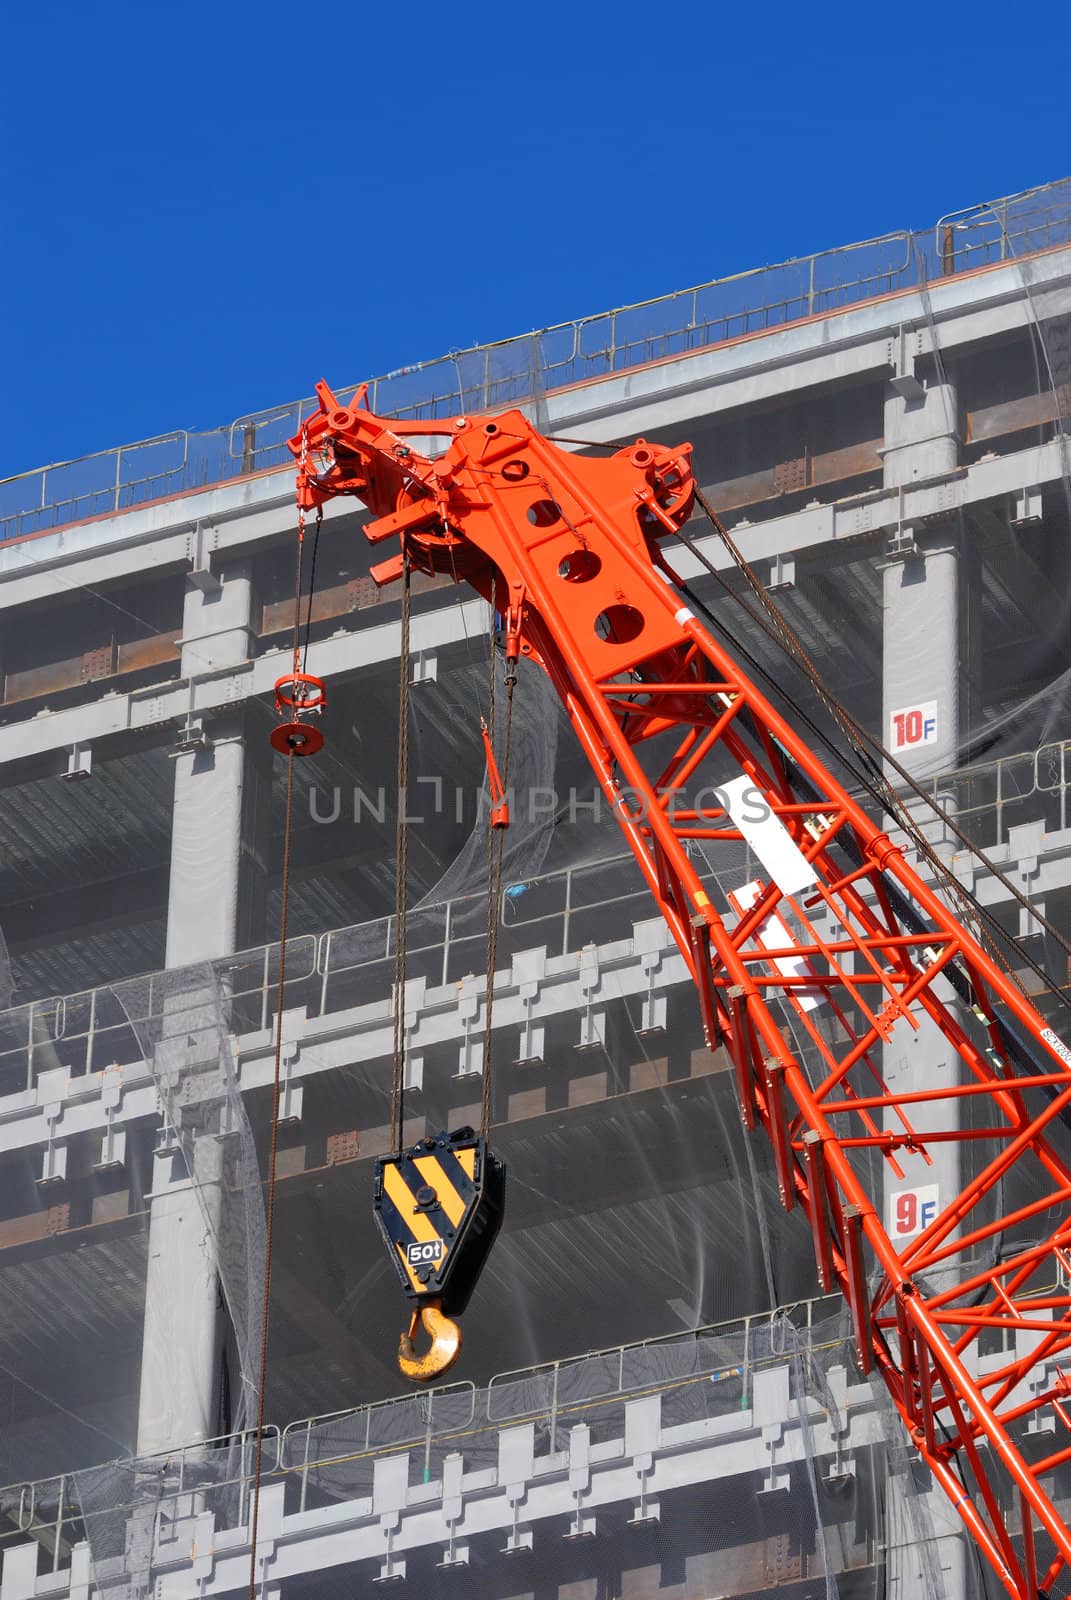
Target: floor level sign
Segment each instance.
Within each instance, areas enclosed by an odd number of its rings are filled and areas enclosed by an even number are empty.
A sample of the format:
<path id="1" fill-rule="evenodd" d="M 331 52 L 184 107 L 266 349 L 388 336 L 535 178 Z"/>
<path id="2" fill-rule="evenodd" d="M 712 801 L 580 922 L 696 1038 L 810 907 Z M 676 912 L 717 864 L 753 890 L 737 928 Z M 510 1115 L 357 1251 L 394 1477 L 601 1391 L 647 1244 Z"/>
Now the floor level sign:
<path id="1" fill-rule="evenodd" d="M 938 740 L 938 709 L 936 699 L 893 710 L 890 715 L 889 746 L 894 753 L 935 744 Z"/>
<path id="2" fill-rule="evenodd" d="M 887 1230 L 894 1243 L 915 1237 L 935 1221 L 939 1208 L 939 1185 L 933 1184 L 892 1192 L 888 1198 L 888 1215 Z"/>

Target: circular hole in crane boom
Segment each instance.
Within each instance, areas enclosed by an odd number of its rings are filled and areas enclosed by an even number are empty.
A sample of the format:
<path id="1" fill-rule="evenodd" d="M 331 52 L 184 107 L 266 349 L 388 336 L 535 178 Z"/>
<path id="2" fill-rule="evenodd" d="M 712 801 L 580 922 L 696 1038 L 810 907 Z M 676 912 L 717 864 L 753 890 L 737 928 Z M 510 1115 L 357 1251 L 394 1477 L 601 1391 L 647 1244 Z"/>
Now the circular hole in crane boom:
<path id="1" fill-rule="evenodd" d="M 533 526 L 544 528 L 552 526 L 561 520 L 562 515 L 560 507 L 551 499 L 543 499 L 534 502 L 528 509 L 527 518 Z"/>
<path id="2" fill-rule="evenodd" d="M 624 603 L 619 603 L 608 607 L 598 615 L 595 621 L 595 633 L 606 642 L 618 644 L 626 644 L 637 638 L 644 626 L 644 615 L 636 608 Z"/>
<path id="3" fill-rule="evenodd" d="M 578 547 L 566 555 L 558 565 L 558 575 L 569 582 L 577 583 L 590 581 L 599 573 L 602 564 L 598 556 L 591 551 L 582 547 Z"/>

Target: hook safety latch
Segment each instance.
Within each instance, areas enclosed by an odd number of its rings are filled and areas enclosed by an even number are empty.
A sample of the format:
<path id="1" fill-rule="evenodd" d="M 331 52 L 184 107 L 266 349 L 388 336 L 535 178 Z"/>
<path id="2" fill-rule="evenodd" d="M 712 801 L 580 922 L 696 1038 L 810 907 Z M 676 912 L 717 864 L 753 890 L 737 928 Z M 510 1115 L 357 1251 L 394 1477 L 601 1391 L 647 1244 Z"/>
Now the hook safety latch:
<path id="1" fill-rule="evenodd" d="M 489 821 L 492 828 L 505 828 L 509 826 L 510 820 L 509 806 L 495 757 L 490 734 L 486 720 L 481 715 L 481 730 L 487 764 L 492 804 Z"/>
<path id="2" fill-rule="evenodd" d="M 427 1300 L 414 1308 L 407 1331 L 399 1338 L 398 1363 L 402 1374 L 414 1381 L 429 1382 L 442 1375 L 452 1367 L 460 1354 L 462 1339 L 460 1326 L 444 1314 L 439 1300 Z M 414 1340 L 421 1326 L 432 1342 L 424 1356 L 417 1356 L 414 1349 Z"/>

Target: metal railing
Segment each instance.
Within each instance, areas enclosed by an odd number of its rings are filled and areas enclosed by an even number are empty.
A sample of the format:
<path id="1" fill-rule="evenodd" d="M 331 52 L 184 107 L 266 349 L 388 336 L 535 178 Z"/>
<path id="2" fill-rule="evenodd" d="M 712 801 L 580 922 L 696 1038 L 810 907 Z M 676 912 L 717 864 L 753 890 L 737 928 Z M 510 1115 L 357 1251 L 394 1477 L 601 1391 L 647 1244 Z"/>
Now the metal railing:
<path id="1" fill-rule="evenodd" d="M 36 1000 L 0 1013 L 0 1097 L 33 1089 L 41 1072 L 64 1067 L 74 1078 L 144 1060 L 144 1041 L 175 983 L 174 973 L 157 973 L 75 994 Z M 550 959 L 618 938 L 631 923 L 651 919 L 654 907 L 630 852 L 507 886 L 502 897 L 498 949 L 501 968 L 518 951 L 544 946 Z M 923 779 L 923 787 L 954 809 L 959 824 L 975 844 L 988 851 L 1006 842 L 1017 823 L 1040 822 L 1049 833 L 1071 826 L 1071 741 L 1059 740 L 1039 748 Z M 311 1019 L 366 1005 L 389 1006 L 395 954 L 393 917 L 288 940 L 285 1008 L 304 1008 Z M 409 976 L 439 987 L 484 970 L 486 898 L 476 893 L 409 912 L 407 951 Z M 269 1029 L 277 999 L 279 946 L 276 942 L 215 961 L 232 1032 L 247 1033 Z M 741 850 L 733 881 L 746 881 L 751 858 Z M 700 878 L 709 883 L 726 869 L 715 872 L 697 855 Z"/>
<path id="2" fill-rule="evenodd" d="M 966 271 L 1019 256 L 1032 254 L 1069 242 L 1068 218 L 1056 215 L 1049 198 L 1054 190 L 1067 190 L 1068 180 L 1059 180 L 1051 184 L 946 214 L 935 226 L 932 247 L 934 257 L 944 271 Z"/>
<path id="3" fill-rule="evenodd" d="M 544 1455 L 561 1449 L 559 1429 L 585 1422 L 596 1441 L 623 1437 L 626 1403 L 644 1395 L 661 1395 L 664 1426 L 750 1411 L 756 1375 L 795 1360 L 802 1365 L 801 1389 L 819 1410 L 829 1408 L 828 1370 L 837 1363 L 854 1372 L 854 1346 L 841 1296 L 828 1295 L 699 1327 L 495 1374 L 483 1388 L 463 1381 L 398 1396 L 265 1429 L 261 1479 L 286 1484 L 287 1512 L 371 1493 L 375 1461 L 416 1446 L 419 1454 L 410 1467 L 428 1484 L 450 1453 L 461 1453 L 470 1466 L 496 1463 L 501 1429 L 533 1423 Z M 106 1541 L 123 1549 L 124 1518 L 139 1506 L 151 1506 L 156 1529 L 196 1511 L 214 1509 L 218 1527 L 247 1525 L 256 1436 L 251 1429 L 148 1457 L 132 1458 L 0 1488 L 0 1544 L 36 1539 L 49 1549 L 56 1571 L 73 1544 L 87 1538 L 97 1557 Z M 990 1354 L 1002 1358 L 1017 1348 L 1015 1328 L 1003 1329 Z M 1043 1300 L 1056 1286 L 1037 1290 Z"/>
<path id="4" fill-rule="evenodd" d="M 370 379 L 370 404 L 379 413 L 418 421 L 533 402 L 549 392 L 843 308 L 995 261 L 1032 254 L 1071 242 L 1071 178 L 945 216 L 934 229 L 904 230 L 726 277 L 637 304 L 570 321 L 525 335 L 461 350 Z M 307 398 L 239 418 L 229 426 L 198 433 L 180 432 L 0 479 L 0 540 L 29 534 L 287 463 L 286 443 L 317 403 Z M 338 391 L 344 400 L 352 397 L 356 384 Z"/>
<path id="5" fill-rule="evenodd" d="M 931 796 L 952 803 L 956 820 L 976 845 L 986 849 L 1008 843 L 1011 828 L 1023 822 L 1042 822 L 1047 832 L 1066 829 L 1071 818 L 1069 787 L 1071 780 L 1071 741 L 1054 741 L 1037 749 L 921 779 L 920 784 Z"/>
<path id="6" fill-rule="evenodd" d="M 412 1466 L 424 1483 L 430 1482 L 448 1453 L 461 1452 L 471 1465 L 495 1462 L 501 1428 L 533 1423 L 547 1452 L 560 1448 L 558 1429 L 584 1420 L 598 1437 L 623 1436 L 626 1401 L 642 1394 L 663 1393 L 666 1423 L 749 1410 L 755 1374 L 800 1355 L 829 1359 L 842 1349 L 849 1362 L 851 1345 L 839 1296 L 825 1296 L 764 1312 L 495 1375 L 484 1388 L 463 1381 L 399 1396 L 266 1429 L 261 1481 L 285 1483 L 289 1512 L 371 1492 L 375 1460 L 417 1446 Z M 151 1505 L 156 1529 L 195 1511 L 215 1509 L 218 1527 L 246 1526 L 253 1475 L 255 1433 L 248 1430 L 150 1457 L 127 1458 L 79 1471 L 0 1487 L 0 1544 L 36 1539 L 47 1546 L 58 1571 L 73 1544 L 87 1539 L 96 1556 L 105 1542 L 121 1547 L 121 1521 L 139 1506 Z"/>
<path id="7" fill-rule="evenodd" d="M 418 1444 L 423 1451 L 422 1473 L 425 1481 L 429 1480 L 435 1442 L 472 1433 L 477 1419 L 477 1390 L 472 1382 L 459 1382 L 292 1422 L 282 1431 L 277 1470 L 298 1480 L 298 1511 L 307 1509 L 311 1478 L 329 1469 L 365 1461 Z"/>
<path id="8" fill-rule="evenodd" d="M 43 1071 L 63 1069 L 75 1078 L 144 1061 L 148 1041 L 175 987 L 175 972 L 157 972 L 65 996 L 38 999 L 0 1013 L 0 1097 L 33 1089 Z M 567 954 L 586 944 L 620 936 L 622 914 L 632 907 L 638 920 L 652 914 L 650 901 L 631 854 L 509 886 L 505 891 L 498 950 L 503 967 L 515 951 L 546 943 L 550 956 Z M 307 1017 L 317 1018 L 366 1005 L 389 1005 L 394 963 L 394 918 L 384 918 L 316 935 L 299 935 L 287 941 L 286 1009 L 305 1007 Z M 452 983 L 481 968 L 486 951 L 486 897 L 476 893 L 412 911 L 407 916 L 407 961 L 409 976 L 436 985 Z M 272 943 L 214 961 L 231 1032 L 247 1034 L 268 1029 L 277 1003 L 279 946 Z M 622 892 L 622 872 L 635 874 L 635 890 Z M 529 911 L 520 911 L 522 893 Z"/>
<path id="9" fill-rule="evenodd" d="M 98 1557 L 109 1542 L 122 1550 L 123 1528 L 108 1526 L 120 1522 L 140 1505 L 150 1505 L 156 1530 L 185 1505 L 225 1507 L 231 1526 L 243 1526 L 247 1519 L 256 1452 L 256 1430 L 246 1429 L 151 1456 L 132 1457 L 37 1480 L 17 1483 L 0 1488 L 0 1547 L 33 1538 L 49 1551 L 52 1572 L 59 1572 L 73 1545 L 87 1540 Z M 265 1479 L 279 1474 L 282 1440 L 278 1426 L 266 1423 L 263 1436 L 262 1472 Z"/>

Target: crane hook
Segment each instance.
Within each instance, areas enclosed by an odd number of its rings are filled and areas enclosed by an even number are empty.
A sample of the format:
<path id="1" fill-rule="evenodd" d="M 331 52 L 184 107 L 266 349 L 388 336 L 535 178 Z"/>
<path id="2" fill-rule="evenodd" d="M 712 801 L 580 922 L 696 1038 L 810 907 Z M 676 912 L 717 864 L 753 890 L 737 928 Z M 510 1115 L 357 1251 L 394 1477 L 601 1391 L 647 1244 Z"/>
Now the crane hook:
<path id="1" fill-rule="evenodd" d="M 398 1364 L 403 1374 L 411 1380 L 423 1382 L 431 1381 L 449 1370 L 457 1359 L 461 1349 L 462 1337 L 459 1325 L 444 1315 L 439 1300 L 432 1299 L 425 1301 L 413 1310 L 408 1329 L 400 1338 L 398 1352 Z M 421 1325 L 432 1341 L 429 1350 L 422 1356 L 415 1355 L 413 1341 Z"/>

